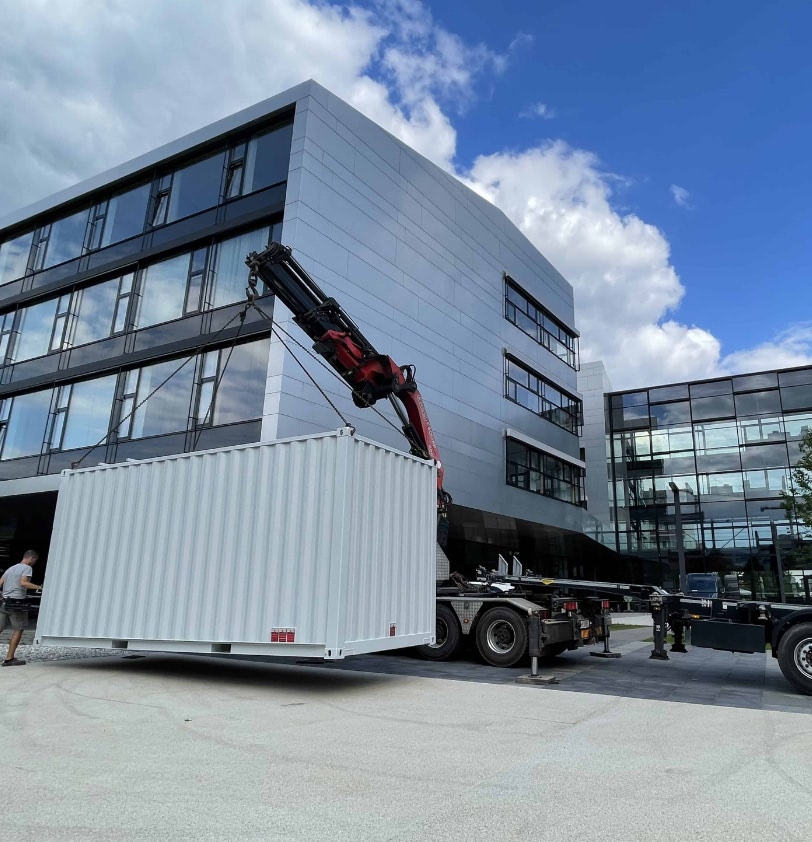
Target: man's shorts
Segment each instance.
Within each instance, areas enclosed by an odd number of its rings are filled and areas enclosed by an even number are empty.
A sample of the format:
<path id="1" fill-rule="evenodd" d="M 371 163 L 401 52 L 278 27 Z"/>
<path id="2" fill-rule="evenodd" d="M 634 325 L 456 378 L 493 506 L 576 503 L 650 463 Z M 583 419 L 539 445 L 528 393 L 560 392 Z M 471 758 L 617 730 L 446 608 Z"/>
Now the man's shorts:
<path id="1" fill-rule="evenodd" d="M 23 631 L 27 628 L 28 620 L 28 610 L 9 610 L 4 605 L 0 605 L 0 631 L 4 630 L 9 624 L 14 631 Z"/>

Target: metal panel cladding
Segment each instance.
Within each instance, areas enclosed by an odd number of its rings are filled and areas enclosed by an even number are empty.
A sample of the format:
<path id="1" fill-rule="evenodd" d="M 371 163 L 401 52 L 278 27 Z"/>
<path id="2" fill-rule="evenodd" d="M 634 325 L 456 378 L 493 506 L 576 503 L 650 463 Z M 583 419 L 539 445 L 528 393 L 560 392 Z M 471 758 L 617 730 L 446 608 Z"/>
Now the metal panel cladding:
<path id="1" fill-rule="evenodd" d="M 183 642 L 217 645 L 209 651 L 240 651 L 240 644 L 258 645 L 269 654 L 302 654 L 299 645 L 323 647 L 330 657 L 420 643 L 434 632 L 436 467 L 362 438 L 345 428 L 334 433 L 65 472 L 60 489 L 37 634 L 39 641 L 151 641 L 158 650 L 162 640 L 183 651 Z M 295 632 L 280 644 L 279 629 Z M 207 651 L 191 645 L 188 651 Z"/>

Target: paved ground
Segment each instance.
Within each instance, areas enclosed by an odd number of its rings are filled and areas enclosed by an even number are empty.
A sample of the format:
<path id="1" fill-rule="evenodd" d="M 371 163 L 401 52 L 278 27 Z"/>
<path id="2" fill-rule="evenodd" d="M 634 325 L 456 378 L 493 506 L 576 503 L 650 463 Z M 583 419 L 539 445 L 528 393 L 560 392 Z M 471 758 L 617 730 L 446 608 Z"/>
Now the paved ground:
<path id="1" fill-rule="evenodd" d="M 558 660 L 559 685 L 532 688 L 514 683 L 528 669 L 492 670 L 470 659 L 439 666 L 401 655 L 361 657 L 328 667 L 161 654 L 39 661 L 0 671 L 0 782 L 7 793 L 0 814 L 0 832 L 18 842 L 61 840 L 383 840 L 394 842 L 610 839 L 626 841 L 806 840 L 812 823 L 812 734 L 809 701 L 791 693 L 765 657 L 694 651 L 665 663 L 649 661 L 644 627 L 613 636 L 623 659 L 603 662 L 581 651 Z M 34 658 L 47 657 L 47 651 L 33 648 Z"/>

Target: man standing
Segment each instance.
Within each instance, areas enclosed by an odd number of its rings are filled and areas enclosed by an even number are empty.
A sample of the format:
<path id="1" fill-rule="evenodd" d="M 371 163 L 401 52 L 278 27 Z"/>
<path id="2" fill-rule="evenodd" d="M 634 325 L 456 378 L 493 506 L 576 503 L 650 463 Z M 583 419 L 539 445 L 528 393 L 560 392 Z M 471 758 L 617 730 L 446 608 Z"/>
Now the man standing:
<path id="1" fill-rule="evenodd" d="M 3 601 L 0 607 L 0 633 L 10 624 L 13 630 L 11 636 L 6 657 L 2 663 L 2 667 L 20 665 L 24 665 L 27 661 L 15 658 L 15 653 L 28 621 L 28 611 L 25 601 L 27 590 L 40 591 L 42 586 L 31 583 L 32 567 L 38 559 L 38 553 L 29 549 L 23 556 L 22 562 L 8 568 L 0 579 Z"/>

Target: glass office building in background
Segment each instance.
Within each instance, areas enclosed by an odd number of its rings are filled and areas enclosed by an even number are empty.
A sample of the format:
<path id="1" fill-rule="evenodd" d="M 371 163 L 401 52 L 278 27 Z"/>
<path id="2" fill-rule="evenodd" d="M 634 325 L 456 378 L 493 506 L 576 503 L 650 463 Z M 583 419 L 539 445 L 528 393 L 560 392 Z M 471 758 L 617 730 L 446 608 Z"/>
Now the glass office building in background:
<path id="1" fill-rule="evenodd" d="M 609 394 L 606 398 L 610 493 L 623 576 L 670 587 L 678 584 L 677 504 L 682 523 L 682 541 L 688 573 L 718 573 L 724 594 L 777 600 L 781 595 L 778 571 L 783 570 L 784 595 L 789 600 L 809 601 L 812 565 L 804 559 L 804 526 L 791 521 L 781 503 L 781 492 L 792 492 L 791 469 L 799 460 L 801 439 L 812 427 L 812 366 L 664 386 Z"/>

